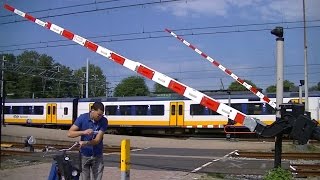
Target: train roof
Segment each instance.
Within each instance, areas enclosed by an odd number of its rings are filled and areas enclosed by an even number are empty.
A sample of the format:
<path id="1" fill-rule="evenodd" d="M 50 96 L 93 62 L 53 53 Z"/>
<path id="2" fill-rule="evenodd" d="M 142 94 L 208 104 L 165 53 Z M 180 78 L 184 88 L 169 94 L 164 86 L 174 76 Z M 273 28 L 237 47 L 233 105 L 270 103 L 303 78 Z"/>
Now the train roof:
<path id="1" fill-rule="evenodd" d="M 29 99 L 23 98 L 25 99 L 7 99 L 6 98 L 5 103 L 9 103 L 24 102 L 47 102 L 51 103 L 60 102 L 71 102 L 77 98 L 33 98 Z"/>
<path id="2" fill-rule="evenodd" d="M 174 93 L 170 94 L 155 94 L 151 96 L 146 96 L 114 97 L 101 97 L 89 98 L 79 99 L 80 102 L 82 102 L 107 101 L 111 102 L 118 101 L 158 101 L 179 100 L 189 100 L 189 99 L 183 96 Z M 247 99 L 250 101 L 258 101 L 261 99 L 260 98 L 250 92 L 233 92 L 229 94 L 228 92 L 215 92 L 211 93 L 207 93 L 205 94 L 215 99 L 228 99 L 229 97 L 232 99 Z M 299 97 L 299 93 L 297 92 L 285 92 L 283 95 L 284 98 L 295 98 Z M 311 92 L 309 93 L 309 97 L 320 97 L 320 91 L 315 91 L 317 92 Z M 276 93 L 271 93 L 273 94 L 265 94 L 270 98 L 276 98 Z"/>
<path id="3" fill-rule="evenodd" d="M 77 98 L 45 98 L 23 99 L 6 99 L 5 101 L 9 103 L 20 102 L 47 102 L 51 103 L 60 102 L 72 102 L 77 100 L 78 99 L 80 103 L 81 102 L 89 102 L 102 101 L 106 102 L 125 101 L 158 101 L 181 100 L 189 100 L 189 99 L 183 96 L 179 95 L 175 93 L 170 93 L 166 94 L 154 94 L 150 96 L 146 96 L 114 97 L 105 97 L 83 98 L 79 99 Z M 205 94 L 215 99 L 228 99 L 229 97 L 232 99 L 247 99 L 250 101 L 256 101 L 260 100 L 260 98 L 250 92 L 246 91 L 247 92 L 231 92 L 224 91 L 220 92 L 208 92 Z M 295 98 L 299 97 L 299 92 L 284 92 L 283 97 L 286 98 Z M 320 97 L 320 91 L 311 91 L 313 92 L 309 92 L 309 97 Z M 270 98 L 276 98 L 276 94 L 275 93 L 271 93 L 269 94 L 264 94 L 266 95 Z M 304 98 L 304 93 L 303 96 Z"/>

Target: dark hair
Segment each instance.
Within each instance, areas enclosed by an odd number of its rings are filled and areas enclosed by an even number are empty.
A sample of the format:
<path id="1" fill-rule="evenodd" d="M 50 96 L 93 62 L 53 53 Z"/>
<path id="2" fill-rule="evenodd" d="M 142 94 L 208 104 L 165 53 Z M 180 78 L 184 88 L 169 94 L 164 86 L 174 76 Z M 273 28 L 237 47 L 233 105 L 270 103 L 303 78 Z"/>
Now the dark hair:
<path id="1" fill-rule="evenodd" d="M 99 110 L 103 111 L 104 113 L 104 107 L 103 103 L 99 102 L 94 102 L 94 103 L 91 108 L 91 109 L 96 111 Z"/>

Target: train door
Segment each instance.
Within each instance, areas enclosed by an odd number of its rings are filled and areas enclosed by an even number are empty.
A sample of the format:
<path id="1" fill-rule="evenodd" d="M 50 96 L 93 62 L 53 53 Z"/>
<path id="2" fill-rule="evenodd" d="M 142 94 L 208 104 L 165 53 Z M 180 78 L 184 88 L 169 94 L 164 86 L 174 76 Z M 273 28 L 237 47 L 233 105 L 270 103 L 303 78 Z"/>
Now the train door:
<path id="1" fill-rule="evenodd" d="M 57 104 L 55 103 L 48 103 L 47 106 L 46 122 L 47 123 L 57 123 Z"/>
<path id="2" fill-rule="evenodd" d="M 184 124 L 184 102 L 171 102 L 170 105 L 170 121 L 169 125 L 172 126 L 183 126 Z"/>

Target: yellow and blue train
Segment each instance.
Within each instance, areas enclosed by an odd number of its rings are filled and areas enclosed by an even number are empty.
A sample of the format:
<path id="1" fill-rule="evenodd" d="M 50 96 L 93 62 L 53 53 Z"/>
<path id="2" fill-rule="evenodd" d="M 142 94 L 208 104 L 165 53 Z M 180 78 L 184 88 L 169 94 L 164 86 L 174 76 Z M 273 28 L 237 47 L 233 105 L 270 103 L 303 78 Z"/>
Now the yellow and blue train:
<path id="1" fill-rule="evenodd" d="M 139 130 L 145 128 L 150 128 L 177 129 L 188 131 L 191 129 L 208 128 L 224 128 L 228 123 L 228 119 L 205 107 L 192 101 L 182 97 L 173 95 L 164 97 L 126 97 L 92 98 L 77 99 L 73 98 L 32 99 L 7 99 L 4 108 L 4 123 L 9 124 L 34 125 L 49 125 L 70 126 L 79 115 L 89 111 L 93 102 L 98 101 L 102 102 L 105 106 L 105 115 L 109 121 L 109 127 L 118 130 L 129 128 Z M 257 118 L 267 124 L 272 124 L 275 120 L 275 110 L 267 104 L 254 95 L 246 93 L 233 93 L 229 94 L 228 93 L 215 93 L 210 96 L 250 116 Z M 309 110 L 311 114 L 311 118 L 320 123 L 320 92 L 309 92 Z M 299 94 L 295 92 L 284 93 L 283 103 L 298 103 L 299 99 Z M 267 94 L 271 100 L 275 101 L 275 94 Z"/>

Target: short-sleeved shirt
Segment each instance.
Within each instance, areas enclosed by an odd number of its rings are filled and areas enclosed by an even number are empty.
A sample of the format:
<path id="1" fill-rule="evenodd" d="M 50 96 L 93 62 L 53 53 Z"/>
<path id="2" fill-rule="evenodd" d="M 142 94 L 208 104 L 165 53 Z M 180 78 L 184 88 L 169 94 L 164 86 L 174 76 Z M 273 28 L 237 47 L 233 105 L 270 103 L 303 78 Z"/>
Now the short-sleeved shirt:
<path id="1" fill-rule="evenodd" d="M 95 138 L 99 131 L 103 131 L 104 132 L 107 130 L 108 122 L 107 118 L 103 117 L 98 121 L 95 121 L 90 118 L 90 113 L 84 113 L 77 118 L 74 124 L 74 125 L 78 126 L 80 131 L 83 131 L 89 129 L 93 129 L 94 133 L 90 135 L 82 135 L 81 137 L 81 141 L 89 141 Z M 103 154 L 103 140 L 102 140 L 96 145 L 89 145 L 83 146 L 81 149 L 81 153 L 85 156 L 89 156 L 87 157 L 94 156 L 98 156 Z"/>

